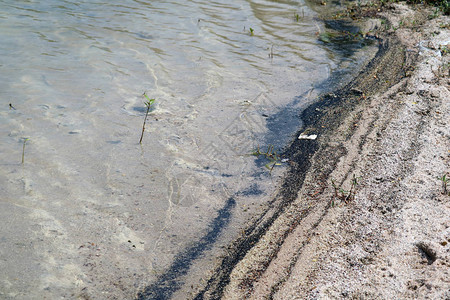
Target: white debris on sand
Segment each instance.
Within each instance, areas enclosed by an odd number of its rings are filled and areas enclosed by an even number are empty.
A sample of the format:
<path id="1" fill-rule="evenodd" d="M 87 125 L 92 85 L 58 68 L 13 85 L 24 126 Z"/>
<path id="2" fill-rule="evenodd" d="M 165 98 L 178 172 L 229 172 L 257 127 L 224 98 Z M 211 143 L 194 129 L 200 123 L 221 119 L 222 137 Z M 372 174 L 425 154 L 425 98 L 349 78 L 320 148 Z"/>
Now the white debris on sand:
<path id="1" fill-rule="evenodd" d="M 299 139 L 315 140 L 318 136 L 316 134 L 308 135 L 304 134 L 300 134 L 298 138 Z"/>

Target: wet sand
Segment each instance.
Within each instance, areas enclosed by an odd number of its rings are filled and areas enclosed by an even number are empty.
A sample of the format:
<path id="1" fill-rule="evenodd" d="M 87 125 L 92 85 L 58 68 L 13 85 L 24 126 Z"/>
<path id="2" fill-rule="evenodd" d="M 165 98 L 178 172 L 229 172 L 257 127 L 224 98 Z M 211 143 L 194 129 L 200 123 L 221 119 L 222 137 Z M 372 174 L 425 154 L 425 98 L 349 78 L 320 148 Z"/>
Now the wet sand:
<path id="1" fill-rule="evenodd" d="M 450 297 L 450 196 L 443 193 L 442 181 L 437 179 L 450 172 L 450 130 L 448 124 L 450 117 L 449 65 L 448 44 L 450 40 L 448 16 L 429 17 L 433 12 L 432 8 L 412 7 L 401 4 L 391 4 L 380 9 L 372 7 L 355 13 L 374 17 L 365 23 L 371 31 L 367 34 L 377 38 L 380 44 L 378 53 L 354 80 L 344 87 L 321 97 L 303 113 L 304 126 L 297 134 L 317 134 L 317 140 L 300 139 L 293 142 L 285 152 L 290 160 L 290 167 L 280 185 L 279 192 L 267 207 L 264 214 L 250 221 L 247 229 L 227 250 L 228 254 L 217 263 L 217 267 L 205 283 L 193 288 L 193 297 L 199 299 L 268 299 L 365 298 L 369 299 L 420 298 L 443 299 Z M 343 195 L 341 189 L 353 192 Z"/>

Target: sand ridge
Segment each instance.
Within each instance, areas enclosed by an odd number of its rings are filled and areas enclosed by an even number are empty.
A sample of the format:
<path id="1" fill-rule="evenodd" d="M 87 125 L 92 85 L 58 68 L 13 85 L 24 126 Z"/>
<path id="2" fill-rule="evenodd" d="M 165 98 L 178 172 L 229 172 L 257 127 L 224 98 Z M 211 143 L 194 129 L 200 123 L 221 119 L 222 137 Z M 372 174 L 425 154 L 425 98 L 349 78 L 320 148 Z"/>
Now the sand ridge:
<path id="1" fill-rule="evenodd" d="M 434 11 L 424 8 L 417 9 L 401 4 L 393 4 L 377 13 L 383 20 L 373 34 L 380 38 L 380 52 L 355 80 L 341 90 L 323 96 L 305 111 L 303 116 L 308 127 L 300 130 L 318 134 L 317 141 L 306 140 L 294 141 L 290 148 L 293 165 L 280 189 L 278 203 L 284 203 L 259 236 L 226 274 L 209 279 L 208 286 L 196 297 L 208 299 L 336 299 L 356 297 L 366 299 L 420 298 L 441 299 L 450 298 L 450 196 L 444 194 L 439 177 L 449 173 L 450 150 L 450 135 L 448 123 L 450 116 L 449 66 L 448 45 L 450 40 L 448 16 L 427 17 Z M 357 178 L 356 193 L 346 201 L 336 196 L 331 180 L 347 191 L 351 189 L 353 178 Z M 282 198 L 293 194 L 295 199 L 283 202 Z M 305 153 L 313 153 L 306 165 Z M 296 191 L 292 182 L 298 182 Z"/>

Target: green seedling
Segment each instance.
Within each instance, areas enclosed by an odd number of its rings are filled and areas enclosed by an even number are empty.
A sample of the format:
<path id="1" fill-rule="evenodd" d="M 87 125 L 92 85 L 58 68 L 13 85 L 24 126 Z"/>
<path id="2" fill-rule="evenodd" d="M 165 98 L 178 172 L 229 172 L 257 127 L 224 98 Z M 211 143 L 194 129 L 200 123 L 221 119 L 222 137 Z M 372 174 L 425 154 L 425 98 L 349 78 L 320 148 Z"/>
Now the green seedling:
<path id="1" fill-rule="evenodd" d="M 273 145 L 269 145 L 267 150 L 266 152 L 262 152 L 258 146 L 257 150 L 256 150 L 249 155 L 252 155 L 258 157 L 262 155 L 263 156 L 270 161 L 264 166 L 269 170 L 270 173 L 276 165 L 281 165 L 281 158 L 276 152 Z"/>
<path id="2" fill-rule="evenodd" d="M 354 198 L 355 191 L 358 184 L 358 179 L 360 179 L 353 174 L 353 177 L 351 181 L 351 188 L 347 197 L 345 200 L 347 201 L 352 199 L 352 197 Z"/>
<path id="3" fill-rule="evenodd" d="M 23 143 L 22 159 L 22 166 L 24 163 L 24 158 L 25 148 L 26 142 L 30 139 L 28 138 L 24 138 Z"/>
<path id="4" fill-rule="evenodd" d="M 249 29 L 251 37 L 252 36 L 254 35 L 254 29 L 250 27 Z"/>
<path id="5" fill-rule="evenodd" d="M 349 191 L 345 190 L 342 188 L 337 186 L 334 181 L 335 180 L 331 179 L 331 182 L 334 189 L 334 197 L 343 201 L 347 202 L 353 199 L 356 191 L 356 186 L 358 185 L 358 181 L 359 177 L 356 177 L 354 174 L 353 177 L 351 181 L 351 187 Z M 334 201 L 332 201 L 332 206 L 334 206 Z"/>
<path id="6" fill-rule="evenodd" d="M 148 115 L 150 109 L 152 104 L 155 102 L 155 99 L 150 99 L 144 92 L 143 96 L 148 100 L 143 102 L 145 104 L 147 108 L 145 117 L 142 129 L 142 131 L 139 143 L 141 144 L 142 142 L 143 137 L 145 129 L 146 122 Z"/>
<path id="7" fill-rule="evenodd" d="M 438 177 L 438 181 L 439 179 L 442 183 L 443 192 L 441 192 L 445 195 L 449 195 L 450 193 L 448 192 L 447 185 L 450 180 L 450 178 L 447 177 L 447 174 L 444 174 L 442 177 Z"/>
<path id="8" fill-rule="evenodd" d="M 342 190 L 342 189 L 339 188 L 335 183 L 333 179 L 331 179 L 331 182 L 334 189 L 334 194 L 335 198 L 340 198 L 339 192 L 340 193 L 344 192 Z"/>
<path id="9" fill-rule="evenodd" d="M 296 22 L 299 22 L 299 14 L 298 13 L 294 13 L 294 16 L 296 20 Z"/>
<path id="10" fill-rule="evenodd" d="M 436 8 L 432 14 L 428 16 L 428 19 L 431 19 L 429 20 L 437 18 L 439 16 L 439 12 L 440 12 L 439 8 Z"/>

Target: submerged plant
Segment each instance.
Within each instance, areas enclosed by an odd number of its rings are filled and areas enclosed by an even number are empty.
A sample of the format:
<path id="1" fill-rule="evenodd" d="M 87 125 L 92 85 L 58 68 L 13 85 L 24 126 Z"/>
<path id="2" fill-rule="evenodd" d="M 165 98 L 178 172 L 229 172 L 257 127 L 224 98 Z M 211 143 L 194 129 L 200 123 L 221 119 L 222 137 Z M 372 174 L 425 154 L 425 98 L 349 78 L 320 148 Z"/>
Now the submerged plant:
<path id="1" fill-rule="evenodd" d="M 269 145 L 267 150 L 266 152 L 262 152 L 259 147 L 255 151 L 250 154 L 257 157 L 258 157 L 262 155 L 263 156 L 270 161 L 264 166 L 269 170 L 270 173 L 276 165 L 281 165 L 281 157 L 276 152 L 273 145 Z"/>
<path id="2" fill-rule="evenodd" d="M 269 58 L 271 58 L 273 60 L 274 55 L 273 52 L 273 44 L 270 49 Z"/>
<path id="3" fill-rule="evenodd" d="M 143 96 L 148 100 L 143 102 L 145 104 L 147 108 L 145 117 L 142 128 L 142 131 L 139 143 L 141 144 L 142 142 L 143 137 L 145 129 L 146 122 L 148 115 L 150 109 L 152 104 L 155 102 L 155 99 L 151 99 L 147 96 L 145 92 L 144 92 Z"/>
<path id="4" fill-rule="evenodd" d="M 28 138 L 24 138 L 23 140 L 23 144 L 22 159 L 22 166 L 24 163 L 24 158 L 25 148 L 26 142 L 30 139 Z"/>

